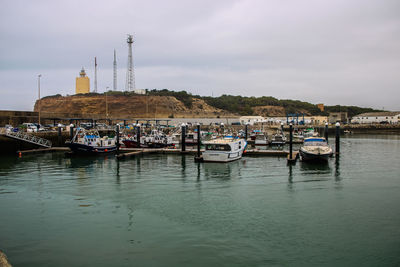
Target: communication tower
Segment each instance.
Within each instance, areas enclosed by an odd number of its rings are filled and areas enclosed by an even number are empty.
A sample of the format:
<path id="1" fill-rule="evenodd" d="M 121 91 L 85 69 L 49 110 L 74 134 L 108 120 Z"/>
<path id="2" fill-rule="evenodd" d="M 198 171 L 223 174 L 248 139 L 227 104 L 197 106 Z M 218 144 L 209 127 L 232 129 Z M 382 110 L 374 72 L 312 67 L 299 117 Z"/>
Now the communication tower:
<path id="1" fill-rule="evenodd" d="M 127 42 L 128 44 L 128 59 L 127 70 L 126 81 L 125 90 L 128 91 L 132 91 L 136 89 L 135 86 L 135 82 L 134 69 L 132 53 L 132 45 L 134 41 L 133 38 L 133 36 L 128 34 Z"/>
<path id="2" fill-rule="evenodd" d="M 113 90 L 116 91 L 117 91 L 117 67 L 116 56 L 116 52 L 114 48 L 114 54 L 113 69 Z"/>
<path id="3" fill-rule="evenodd" d="M 94 80 L 94 92 L 97 93 L 97 60 L 95 56 L 95 70 L 94 77 L 95 75 Z"/>

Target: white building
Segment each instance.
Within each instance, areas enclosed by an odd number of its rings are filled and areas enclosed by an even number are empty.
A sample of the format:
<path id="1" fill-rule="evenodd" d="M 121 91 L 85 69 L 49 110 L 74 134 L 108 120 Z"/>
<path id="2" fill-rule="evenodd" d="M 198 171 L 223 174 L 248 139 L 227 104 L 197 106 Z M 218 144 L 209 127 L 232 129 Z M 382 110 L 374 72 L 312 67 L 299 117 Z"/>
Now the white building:
<path id="1" fill-rule="evenodd" d="M 396 112 L 379 112 L 365 113 L 354 116 L 351 120 L 351 123 L 363 124 L 376 123 L 388 123 L 392 124 L 396 123 L 400 123 L 400 111 Z"/>
<path id="2" fill-rule="evenodd" d="M 138 94 L 145 95 L 146 93 L 146 89 L 136 89 L 132 91 L 136 94 Z"/>
<path id="3" fill-rule="evenodd" d="M 246 124 L 250 125 L 254 125 L 256 123 L 260 123 L 265 122 L 265 121 L 264 117 L 260 116 L 241 116 L 240 118 L 240 122 L 242 125 Z"/>

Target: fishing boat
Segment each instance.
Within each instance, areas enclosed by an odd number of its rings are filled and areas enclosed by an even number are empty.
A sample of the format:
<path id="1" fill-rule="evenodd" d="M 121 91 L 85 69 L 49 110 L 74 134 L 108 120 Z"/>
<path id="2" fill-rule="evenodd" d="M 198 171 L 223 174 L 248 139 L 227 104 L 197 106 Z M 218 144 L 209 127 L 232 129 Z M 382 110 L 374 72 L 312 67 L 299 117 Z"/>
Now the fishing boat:
<path id="1" fill-rule="evenodd" d="M 100 137 L 100 136 L 97 130 L 90 130 L 88 131 L 82 128 L 78 128 L 76 133 L 72 140 L 66 142 L 66 145 L 70 148 L 73 153 L 86 154 L 101 154 L 115 152 L 117 149 L 116 141 L 115 138 L 110 138 L 107 136 Z"/>
<path id="2" fill-rule="evenodd" d="M 283 132 L 284 131 L 277 131 L 277 133 L 273 135 L 271 141 L 270 140 L 270 145 L 275 146 L 281 146 L 285 145 L 286 141 L 286 137 Z"/>
<path id="3" fill-rule="evenodd" d="M 306 138 L 312 137 L 316 137 L 318 136 L 318 132 L 315 132 L 314 128 L 308 128 L 304 130 L 303 133 L 303 137 Z"/>
<path id="4" fill-rule="evenodd" d="M 330 156 L 332 156 L 333 152 L 332 148 L 328 145 L 325 138 L 321 137 L 310 137 L 304 139 L 304 144 L 300 149 L 300 154 L 302 161 L 327 161 Z"/>
<path id="5" fill-rule="evenodd" d="M 202 154 L 204 162 L 228 162 L 240 159 L 245 149 L 247 144 L 246 140 L 238 138 L 230 137 L 222 137 L 224 138 L 219 138 L 203 142 L 205 150 Z"/>
<path id="6" fill-rule="evenodd" d="M 122 138 L 122 142 L 126 148 L 139 148 L 137 140 L 137 135 L 129 135 Z M 140 141 L 140 147 L 143 148 L 147 147 L 145 144 L 145 136 L 141 136 Z"/>
<path id="7" fill-rule="evenodd" d="M 264 146 L 268 145 L 268 140 L 267 135 L 263 133 L 258 133 L 260 134 L 257 134 L 254 141 L 254 145 L 257 146 Z"/>

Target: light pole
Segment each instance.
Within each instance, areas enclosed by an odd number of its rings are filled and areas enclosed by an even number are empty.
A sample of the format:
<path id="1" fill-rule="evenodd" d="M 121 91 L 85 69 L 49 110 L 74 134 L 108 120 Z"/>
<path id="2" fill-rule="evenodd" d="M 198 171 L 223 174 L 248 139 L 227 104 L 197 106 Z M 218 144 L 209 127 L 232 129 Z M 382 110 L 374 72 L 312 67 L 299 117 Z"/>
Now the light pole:
<path id="1" fill-rule="evenodd" d="M 41 103 L 40 94 L 40 82 L 41 74 L 39 74 L 38 77 L 38 123 L 40 128 L 41 118 L 41 108 L 40 103 L 41 105 L 40 101 Z"/>
<path id="2" fill-rule="evenodd" d="M 105 91 L 106 99 L 106 117 L 108 120 L 108 101 L 107 94 L 109 87 L 106 87 L 106 93 Z"/>

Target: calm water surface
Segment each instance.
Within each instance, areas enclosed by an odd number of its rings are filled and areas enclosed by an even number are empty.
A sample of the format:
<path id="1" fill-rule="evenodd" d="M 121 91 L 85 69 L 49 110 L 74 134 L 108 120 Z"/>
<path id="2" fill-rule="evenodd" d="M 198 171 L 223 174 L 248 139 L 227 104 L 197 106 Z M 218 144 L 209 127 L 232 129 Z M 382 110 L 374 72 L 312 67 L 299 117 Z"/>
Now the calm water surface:
<path id="1" fill-rule="evenodd" d="M 22 158 L 4 157 L 0 159 L 0 249 L 4 250 L 14 266 L 355 266 L 400 266 L 400 136 L 356 136 L 342 138 L 340 159 L 332 158 L 326 165 L 316 165 L 299 162 L 293 167 L 287 167 L 285 158 L 267 157 L 249 157 L 228 164 L 194 163 L 193 156 L 167 155 L 151 155 L 119 161 L 110 156 L 106 158 L 66 158 L 63 153 L 26 156 Z"/>

